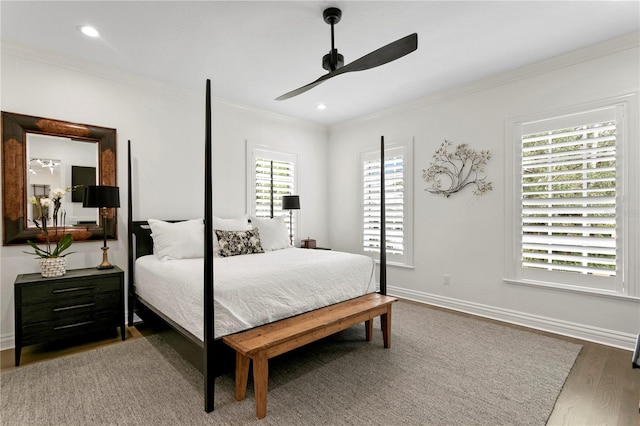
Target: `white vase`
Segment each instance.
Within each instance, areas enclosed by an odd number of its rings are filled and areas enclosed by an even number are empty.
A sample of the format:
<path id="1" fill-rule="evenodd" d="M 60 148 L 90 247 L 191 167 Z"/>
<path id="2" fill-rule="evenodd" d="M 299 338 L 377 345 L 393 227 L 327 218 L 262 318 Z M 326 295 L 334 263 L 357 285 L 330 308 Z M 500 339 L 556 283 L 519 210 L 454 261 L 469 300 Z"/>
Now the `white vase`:
<path id="1" fill-rule="evenodd" d="M 40 265 L 41 275 L 44 277 L 56 277 L 64 275 L 66 271 L 66 257 L 58 257 L 54 258 L 46 258 L 40 259 Z"/>

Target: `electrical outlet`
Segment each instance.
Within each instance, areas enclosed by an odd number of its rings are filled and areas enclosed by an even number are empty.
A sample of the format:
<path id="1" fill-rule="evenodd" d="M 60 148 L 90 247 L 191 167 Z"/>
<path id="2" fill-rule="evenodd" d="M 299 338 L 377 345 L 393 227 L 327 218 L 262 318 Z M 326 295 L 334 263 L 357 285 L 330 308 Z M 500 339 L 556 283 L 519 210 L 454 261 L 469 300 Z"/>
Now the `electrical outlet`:
<path id="1" fill-rule="evenodd" d="M 450 285 L 451 283 L 451 276 L 448 274 L 444 274 L 443 284 L 446 285 Z"/>

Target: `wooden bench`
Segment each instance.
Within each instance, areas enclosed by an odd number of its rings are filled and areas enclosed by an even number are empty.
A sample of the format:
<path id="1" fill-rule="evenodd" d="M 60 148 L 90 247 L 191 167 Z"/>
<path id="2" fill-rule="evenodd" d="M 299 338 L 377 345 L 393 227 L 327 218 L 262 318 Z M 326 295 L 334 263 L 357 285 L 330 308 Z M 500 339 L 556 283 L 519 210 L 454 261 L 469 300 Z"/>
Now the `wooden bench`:
<path id="1" fill-rule="evenodd" d="M 268 384 L 268 360 L 276 356 L 351 327 L 361 322 L 365 322 L 366 340 L 371 341 L 373 328 L 373 318 L 381 316 L 384 347 L 390 348 L 391 316 L 391 305 L 399 299 L 376 293 L 366 295 L 332 305 L 232 335 L 224 336 L 223 341 L 236 351 L 235 390 L 235 398 L 239 401 L 245 398 L 250 360 L 253 360 L 253 371 L 256 408 L 256 416 L 260 419 L 266 416 Z"/>

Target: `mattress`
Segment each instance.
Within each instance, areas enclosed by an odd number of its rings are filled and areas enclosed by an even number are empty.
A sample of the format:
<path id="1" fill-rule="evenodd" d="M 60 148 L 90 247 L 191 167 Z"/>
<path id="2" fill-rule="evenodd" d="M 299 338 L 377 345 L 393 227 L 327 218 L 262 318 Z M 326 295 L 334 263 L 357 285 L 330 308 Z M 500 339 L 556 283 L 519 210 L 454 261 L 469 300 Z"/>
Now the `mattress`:
<path id="1" fill-rule="evenodd" d="M 289 248 L 256 254 L 214 258 L 214 333 L 217 338 L 376 291 L 374 262 L 371 258 L 361 255 L 328 250 L 314 250 L 295 248 Z M 154 254 L 137 258 L 135 268 L 135 286 L 137 295 L 198 338 L 204 340 L 203 313 L 203 267 L 204 258 L 160 261 Z"/>

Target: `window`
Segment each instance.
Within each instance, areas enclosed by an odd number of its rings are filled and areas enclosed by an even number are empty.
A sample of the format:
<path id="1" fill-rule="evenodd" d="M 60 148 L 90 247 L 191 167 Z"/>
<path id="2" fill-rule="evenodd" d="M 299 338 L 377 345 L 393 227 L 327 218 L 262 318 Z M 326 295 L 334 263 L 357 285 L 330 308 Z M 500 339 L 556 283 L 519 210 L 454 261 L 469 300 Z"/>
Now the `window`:
<path id="1" fill-rule="evenodd" d="M 294 181 L 294 164 L 291 162 L 281 161 L 265 158 L 256 158 L 255 163 L 255 216 L 262 217 L 272 217 L 280 215 L 283 212 L 281 208 L 282 204 L 282 195 L 293 195 Z"/>
<path id="2" fill-rule="evenodd" d="M 253 145 L 249 145 L 248 154 L 249 154 L 248 165 L 249 176 L 248 181 L 250 187 L 248 191 L 250 211 L 254 216 L 267 218 L 283 215 L 288 228 L 290 218 L 289 211 L 282 211 L 282 196 L 297 194 L 296 187 L 296 168 L 297 158 L 295 154 L 274 151 Z M 296 221 L 294 214 L 292 228 L 295 237 Z"/>
<path id="3" fill-rule="evenodd" d="M 412 214 L 411 201 L 412 189 L 411 142 L 401 145 L 391 145 L 385 148 L 385 203 L 387 260 L 391 264 L 412 266 Z M 377 257 L 380 250 L 380 202 L 381 198 L 380 183 L 381 166 L 380 151 L 361 153 L 362 200 L 362 230 L 361 239 L 362 249 L 365 254 Z"/>
<path id="4" fill-rule="evenodd" d="M 625 222 L 625 188 L 629 190 L 624 180 L 626 139 L 625 110 L 627 103 L 604 105 L 581 111 L 511 123 L 513 134 L 513 176 L 506 178 L 516 201 L 507 216 L 513 233 L 507 237 L 507 280 L 602 293 L 629 294 L 625 278 L 627 271 L 624 260 L 628 258 L 626 225 L 637 226 Z M 638 184 L 629 182 L 636 193 Z"/>

